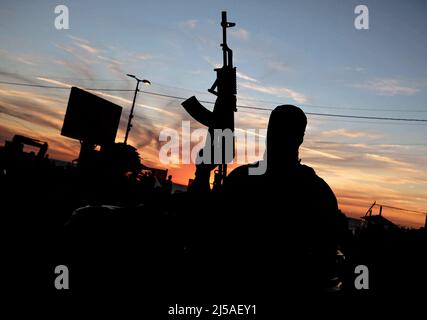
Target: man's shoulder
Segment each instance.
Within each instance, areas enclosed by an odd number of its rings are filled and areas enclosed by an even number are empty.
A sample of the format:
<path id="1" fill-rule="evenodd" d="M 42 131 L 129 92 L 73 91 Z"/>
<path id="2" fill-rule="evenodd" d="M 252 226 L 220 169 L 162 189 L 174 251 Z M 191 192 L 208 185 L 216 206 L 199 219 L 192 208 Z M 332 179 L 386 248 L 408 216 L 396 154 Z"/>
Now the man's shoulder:
<path id="1" fill-rule="evenodd" d="M 320 178 L 316 173 L 314 169 L 311 167 L 307 165 L 303 164 L 299 164 L 298 168 L 299 172 L 305 175 L 313 177 Z"/>
<path id="2" fill-rule="evenodd" d="M 254 163 L 242 165 L 236 168 L 232 171 L 230 173 L 228 176 L 230 178 L 241 177 L 248 176 L 249 174 L 249 170 L 252 168 L 258 168 L 260 164 L 260 161 Z"/>
<path id="3" fill-rule="evenodd" d="M 232 171 L 231 170 L 230 174 L 226 177 L 230 179 L 239 178 L 245 177 L 249 175 L 249 170 L 259 168 L 261 164 L 261 160 L 253 163 L 249 164 L 242 165 L 236 168 Z M 305 177 L 313 179 L 324 182 L 324 180 L 317 175 L 315 171 L 312 167 L 306 165 L 300 164 L 297 171 L 299 175 L 305 176 Z"/>
<path id="4" fill-rule="evenodd" d="M 239 189 L 247 184 L 256 183 L 253 181 L 256 176 L 251 175 L 249 170 L 252 168 L 256 168 L 259 166 L 259 162 L 254 162 L 256 163 L 242 165 L 236 168 L 230 172 L 227 177 L 225 183 L 226 188 L 229 189 L 233 189 L 234 187 L 238 187 Z"/>
<path id="5" fill-rule="evenodd" d="M 323 184 L 327 184 L 316 172 L 313 168 L 309 166 L 304 164 L 300 164 L 298 168 L 299 174 L 314 181 Z"/>
<path id="6" fill-rule="evenodd" d="M 300 165 L 300 169 L 302 173 L 307 179 L 311 181 L 315 189 L 322 194 L 326 198 L 336 203 L 337 201 L 334 192 L 326 181 L 318 175 L 312 167 L 305 165 Z"/>

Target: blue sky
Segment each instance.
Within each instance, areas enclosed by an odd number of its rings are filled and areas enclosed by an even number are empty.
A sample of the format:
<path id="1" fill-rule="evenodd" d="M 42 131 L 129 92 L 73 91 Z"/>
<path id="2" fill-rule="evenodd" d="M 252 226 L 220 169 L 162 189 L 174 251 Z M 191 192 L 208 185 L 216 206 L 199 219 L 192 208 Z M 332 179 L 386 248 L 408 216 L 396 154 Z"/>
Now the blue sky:
<path id="1" fill-rule="evenodd" d="M 220 12 L 227 9 L 229 20 L 238 25 L 230 30 L 229 45 L 233 50 L 238 73 L 238 96 L 240 104 L 270 108 L 280 104 L 291 103 L 301 106 L 307 112 L 312 112 L 423 119 L 427 119 L 427 69 L 425 61 L 427 54 L 427 1 L 306 1 L 60 1 L 3 1 L 0 5 L 0 81 L 49 85 L 76 85 L 95 88 L 134 88 L 133 80 L 125 77 L 126 72 L 140 75 L 152 81 L 149 91 L 186 97 L 194 95 L 206 100 L 215 99 L 205 91 L 214 81 L 213 67 L 221 62 L 221 33 L 219 25 Z M 313 166 L 335 189 L 344 208 L 356 212 L 381 197 L 386 202 L 419 210 L 427 209 L 426 193 L 427 127 L 424 123 L 358 120 L 310 116 L 303 160 Z M 75 153 L 76 144 L 58 134 L 66 106 L 68 91 L 42 89 L 0 84 L 0 118 L 2 122 L 1 139 L 9 138 L 14 132 L 31 133 L 51 142 L 53 155 L 68 159 Z M 177 126 L 177 119 L 187 119 L 178 101 L 145 95 L 138 98 L 141 108 L 137 108 L 138 122 L 131 133 L 133 140 L 147 161 L 156 164 L 156 138 L 159 128 Z M 236 125 L 245 128 L 264 127 L 269 113 L 237 112 Z M 70 30 L 57 30 L 54 26 L 54 7 L 59 4 L 67 5 L 70 12 Z M 359 4 L 368 5 L 370 30 L 356 30 L 354 26 L 354 7 Z M 107 97 L 124 106 L 124 121 L 128 111 L 131 97 L 129 93 L 113 93 Z M 123 122 L 117 139 L 123 138 Z"/>

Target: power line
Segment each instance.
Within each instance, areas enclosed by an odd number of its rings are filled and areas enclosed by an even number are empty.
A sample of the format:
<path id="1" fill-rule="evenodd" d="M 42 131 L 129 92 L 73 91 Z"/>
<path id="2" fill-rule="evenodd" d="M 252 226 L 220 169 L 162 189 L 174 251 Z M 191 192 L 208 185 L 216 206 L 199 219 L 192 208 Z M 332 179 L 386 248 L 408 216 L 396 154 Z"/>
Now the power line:
<path id="1" fill-rule="evenodd" d="M 362 119 L 379 120 L 402 121 L 410 121 L 427 122 L 427 119 L 403 118 L 383 117 L 365 116 L 345 115 L 325 113 L 320 113 L 304 112 L 309 115 L 325 116 L 332 117 L 353 118 Z M 188 99 L 180 96 L 169 95 L 157 93 L 145 91 L 140 91 L 146 94 L 176 99 L 183 100 Z M 272 111 L 272 109 L 257 107 L 241 105 L 236 106 L 240 108 L 249 109 L 267 111 Z M 200 100 L 201 103 L 215 104 L 213 101 Z"/>
<path id="2" fill-rule="evenodd" d="M 415 213 L 420 214 L 426 215 L 427 213 L 427 212 L 418 211 L 405 209 L 397 207 L 386 205 L 380 204 L 376 204 L 376 206 L 381 206 L 385 208 L 387 208 L 403 211 Z"/>
<path id="3" fill-rule="evenodd" d="M 320 113 L 304 112 L 309 115 L 326 116 L 331 117 L 354 118 L 360 119 L 379 120 L 402 121 L 410 121 L 427 122 L 427 119 L 404 118 L 383 117 L 365 116 L 345 115 L 325 113 Z M 187 98 L 176 96 L 157 93 L 145 91 L 140 91 L 147 94 L 182 100 L 186 100 Z M 272 109 L 257 107 L 241 105 L 236 106 L 240 108 L 249 109 L 267 111 L 272 111 Z M 213 102 L 204 100 L 200 100 L 201 103 L 216 104 Z"/>
<path id="4" fill-rule="evenodd" d="M 335 117 L 351 118 L 364 119 L 381 120 L 400 121 L 412 121 L 423 122 L 427 122 L 427 119 L 404 118 L 381 117 L 368 116 L 364 116 L 344 115 L 336 114 L 316 113 L 312 113 L 306 112 L 306 114 L 322 116 Z"/>
<path id="5" fill-rule="evenodd" d="M 326 121 L 331 122 L 335 122 L 344 123 L 342 122 L 351 123 L 361 123 L 365 124 L 367 123 L 371 124 L 386 125 L 402 125 L 421 126 L 425 126 L 427 125 L 423 122 L 414 122 L 406 123 L 403 121 L 398 122 L 394 121 L 388 122 L 385 120 L 376 121 L 374 120 L 369 120 L 369 123 L 365 120 L 360 120 L 348 119 L 340 118 L 336 119 L 331 117 Z M 253 111 L 243 110 L 239 110 L 240 113 L 247 113 L 252 115 L 256 114 L 262 116 L 268 116 L 267 114 L 263 112 L 255 113 Z M 310 119 L 314 119 L 318 120 L 324 117 L 321 116 L 311 115 Z"/>
<path id="6" fill-rule="evenodd" d="M 330 109 L 345 110 L 368 111 L 394 112 L 411 113 L 426 113 L 427 110 L 401 110 L 382 108 L 365 107 L 357 106 L 345 106 L 341 107 L 320 105 L 300 104 L 300 106 L 305 107 L 313 108 Z M 65 79 L 84 81 L 107 82 L 126 82 L 126 79 L 102 79 L 98 78 L 90 79 L 85 78 L 65 77 L 55 76 L 51 75 L 47 76 L 43 75 L 38 77 L 43 77 Z M 152 83 L 161 87 L 165 87 L 182 90 L 189 91 L 202 94 L 209 94 L 206 92 L 198 91 L 193 89 L 189 89 L 177 86 L 173 86 L 162 83 L 154 82 Z M 278 105 L 283 103 L 276 101 L 270 100 L 266 100 L 251 98 L 247 98 L 239 97 L 240 100 L 244 100 L 265 103 Z M 131 91 L 133 90 L 122 89 L 104 89 L 107 91 Z M 394 106 L 388 106 L 392 108 Z"/>
<path id="7" fill-rule="evenodd" d="M 371 146 L 381 146 L 385 147 L 392 146 L 390 147 L 397 146 L 407 146 L 416 147 L 423 146 L 427 146 L 427 143 L 358 143 L 361 144 Z M 351 143 L 334 141 L 320 140 L 310 140 L 317 143 L 323 143 L 327 144 L 331 143 L 336 144 L 359 144 L 357 143 Z"/>
<path id="8" fill-rule="evenodd" d="M 340 123 L 344 122 L 349 123 L 360 123 L 367 124 L 365 123 L 380 125 L 396 125 L 398 124 L 403 125 L 420 126 L 426 126 L 426 123 L 422 122 L 414 122 L 406 123 L 403 121 L 394 121 L 388 122 L 385 120 L 381 120 L 377 121 L 373 120 L 369 120 L 369 123 L 365 120 L 360 120 L 346 119 L 340 118 L 336 119 L 331 117 L 327 119 L 329 120 L 328 121 L 338 122 Z M 313 116 L 312 114 L 312 119 L 316 119 L 318 120 L 324 117 Z M 246 111 L 240 111 L 243 112 L 248 112 Z"/>
<path id="9" fill-rule="evenodd" d="M 427 122 L 427 119 L 405 118 L 385 117 L 371 116 L 367 116 L 345 115 L 341 114 L 321 113 L 305 112 L 306 114 L 311 115 L 326 117 L 351 118 L 355 119 L 376 120 L 402 121 L 409 122 Z M 0 81 L 0 83 L 5 84 L 21 86 L 34 87 L 46 88 L 53 89 L 70 89 L 69 87 L 53 86 L 33 84 L 29 84 L 21 83 Z M 163 97 L 181 100 L 186 100 L 187 98 L 178 96 L 146 91 L 140 91 L 144 93 L 150 95 Z M 128 92 L 135 91 L 130 89 L 122 89 L 100 88 L 84 88 L 85 90 L 96 91 L 107 91 Z M 272 112 L 272 109 L 265 108 L 241 105 L 237 105 L 237 107 L 247 109 L 266 111 Z M 200 100 L 200 102 L 210 104 L 215 104 L 213 101 Z"/>

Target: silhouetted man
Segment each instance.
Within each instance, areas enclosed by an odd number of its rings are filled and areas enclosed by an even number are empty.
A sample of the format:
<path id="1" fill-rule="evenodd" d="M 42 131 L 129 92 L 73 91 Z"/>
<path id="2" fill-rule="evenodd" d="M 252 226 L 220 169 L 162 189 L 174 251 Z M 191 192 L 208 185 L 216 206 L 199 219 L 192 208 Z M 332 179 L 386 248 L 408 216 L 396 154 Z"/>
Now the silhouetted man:
<path id="1" fill-rule="evenodd" d="M 165 185 L 164 187 L 165 191 L 167 194 L 171 194 L 172 193 L 173 185 L 172 181 L 172 177 L 173 176 L 169 175 L 167 180 L 165 181 Z"/>
<path id="2" fill-rule="evenodd" d="M 257 163 L 239 167 L 230 173 L 225 184 L 225 191 L 234 210 L 229 221 L 230 228 L 227 241 L 235 253 L 242 256 L 240 260 L 255 272 L 264 272 L 264 276 L 281 286 L 289 284 L 306 288 L 323 288 L 333 269 L 340 219 L 336 198 L 327 183 L 317 175 L 313 169 L 300 163 L 298 148 L 302 144 L 307 123 L 307 118 L 301 109 L 292 105 L 282 105 L 273 110 L 270 117 L 267 131 L 266 150 L 263 160 Z M 258 175 L 251 174 L 255 167 L 266 165 L 265 173 Z"/>

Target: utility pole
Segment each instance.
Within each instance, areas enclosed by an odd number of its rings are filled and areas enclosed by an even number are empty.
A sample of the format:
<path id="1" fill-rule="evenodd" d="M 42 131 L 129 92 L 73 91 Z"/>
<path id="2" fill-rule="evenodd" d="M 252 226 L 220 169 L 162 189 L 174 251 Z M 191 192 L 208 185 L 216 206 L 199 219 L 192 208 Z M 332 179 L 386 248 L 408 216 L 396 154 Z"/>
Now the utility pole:
<path id="1" fill-rule="evenodd" d="M 127 144 L 128 137 L 132 126 L 131 122 L 133 117 L 134 110 L 137 94 L 139 90 L 139 83 L 142 82 L 149 85 L 152 83 L 148 80 L 144 79 L 140 79 L 136 77 L 137 76 L 131 74 L 127 74 L 127 76 L 128 76 L 135 79 L 137 82 L 135 91 L 132 105 L 128 120 L 124 142 L 124 144 Z"/>

